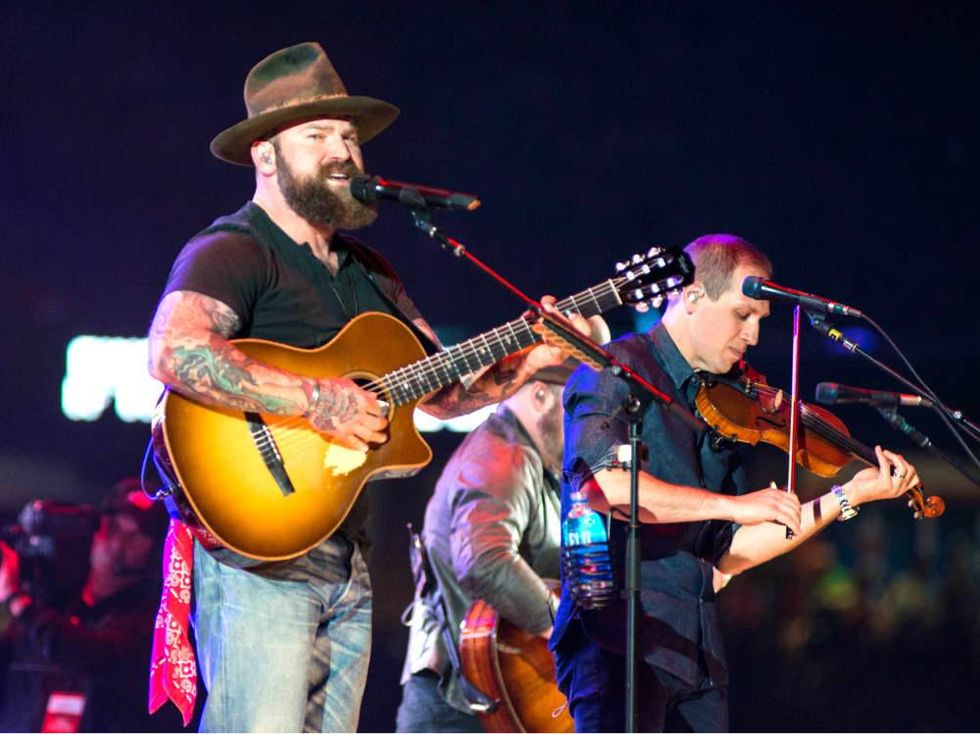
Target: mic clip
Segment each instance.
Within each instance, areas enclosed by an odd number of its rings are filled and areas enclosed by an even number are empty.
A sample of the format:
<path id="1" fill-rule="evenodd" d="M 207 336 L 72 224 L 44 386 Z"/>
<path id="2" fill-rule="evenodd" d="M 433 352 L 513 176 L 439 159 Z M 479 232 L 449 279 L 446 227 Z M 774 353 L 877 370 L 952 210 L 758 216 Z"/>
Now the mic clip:
<path id="1" fill-rule="evenodd" d="M 805 311 L 811 325 L 819 332 L 825 336 L 841 345 L 850 352 L 854 353 L 859 349 L 859 345 L 855 342 L 849 339 L 838 329 L 833 325 L 827 322 L 823 314 L 809 309 Z"/>

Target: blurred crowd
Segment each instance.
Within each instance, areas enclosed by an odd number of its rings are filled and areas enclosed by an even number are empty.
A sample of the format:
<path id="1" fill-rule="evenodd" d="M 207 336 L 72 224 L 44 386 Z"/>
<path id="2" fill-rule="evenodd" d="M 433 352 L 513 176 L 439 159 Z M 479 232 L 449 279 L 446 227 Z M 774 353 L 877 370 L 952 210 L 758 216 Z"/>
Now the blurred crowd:
<path id="1" fill-rule="evenodd" d="M 735 731 L 974 731 L 980 728 L 980 700 L 975 696 L 980 679 L 980 546 L 977 541 L 980 515 L 975 509 L 953 510 L 940 520 L 913 522 L 906 513 L 868 507 L 862 515 L 858 532 L 825 534 L 757 572 L 736 578 L 721 596 L 726 643 L 733 675 L 731 725 Z"/>
<path id="2" fill-rule="evenodd" d="M 172 709 L 151 718 L 147 712 L 149 659 L 155 612 L 161 594 L 161 555 L 168 519 L 165 508 L 144 495 L 138 480 L 129 478 L 116 483 L 97 506 L 36 500 L 25 506 L 16 519 L 0 527 L 0 731 L 179 731 L 180 719 Z"/>

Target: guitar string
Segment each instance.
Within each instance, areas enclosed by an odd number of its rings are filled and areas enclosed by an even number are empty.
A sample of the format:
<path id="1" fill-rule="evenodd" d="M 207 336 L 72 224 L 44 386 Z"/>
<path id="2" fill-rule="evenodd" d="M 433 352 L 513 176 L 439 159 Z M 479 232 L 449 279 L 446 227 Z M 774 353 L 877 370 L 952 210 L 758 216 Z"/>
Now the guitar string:
<path id="1" fill-rule="evenodd" d="M 502 346 L 505 356 L 509 351 L 506 345 L 507 341 L 515 342 L 519 346 L 522 342 L 514 333 L 515 327 L 523 327 L 524 337 L 530 337 L 532 344 L 537 337 L 526 320 L 518 319 L 495 329 L 489 334 L 483 334 L 394 371 L 386 376 L 360 386 L 381 398 L 387 393 L 393 397 L 396 405 L 421 397 L 440 387 L 440 370 L 452 381 L 454 373 L 461 374 L 457 366 L 460 360 L 469 367 L 469 357 L 475 357 L 476 364 L 480 364 L 481 352 L 496 357 L 494 348 Z M 323 443 L 323 437 L 310 426 L 304 417 L 297 416 L 272 417 L 271 423 L 279 430 L 285 430 L 284 435 L 273 437 L 280 451 L 295 452 L 318 447 Z M 618 292 L 614 282 L 607 281 L 589 292 L 604 290 L 602 297 Z M 574 295 L 556 305 L 562 310 L 579 309 Z M 477 340 L 482 340 L 484 347 L 477 346 Z M 459 356 L 454 358 L 452 352 L 454 348 Z M 509 337 L 504 335 L 505 330 L 511 332 Z M 591 299 L 599 303 L 594 294 Z M 430 379 L 436 381 L 433 386 Z"/>
<path id="2" fill-rule="evenodd" d="M 458 370 L 454 366 L 452 357 L 448 352 L 452 347 L 437 354 L 401 369 L 389 375 L 362 386 L 382 399 L 385 395 L 385 382 L 389 383 L 387 393 L 396 397 L 395 405 L 410 402 L 401 398 L 417 399 L 439 388 L 441 380 L 439 376 L 440 369 L 449 379 Z M 323 443 L 323 437 L 310 426 L 304 417 L 296 416 L 273 417 L 272 423 L 279 429 L 286 429 L 287 433 L 281 437 L 276 437 L 276 443 L 280 450 L 292 452 L 317 447 Z M 533 342 L 537 336 L 526 321 L 518 320 L 494 330 L 494 345 L 504 345 L 508 342 L 522 344 L 514 332 L 515 328 L 522 327 L 526 334 L 522 334 L 525 338 L 530 337 Z M 393 381 L 393 375 L 408 369 L 410 373 L 398 382 Z M 478 356 L 478 348 L 472 347 L 469 354 Z M 509 328 L 511 336 L 507 337 L 499 332 Z M 488 344 L 488 349 L 492 356 L 494 347 Z M 426 367 L 425 362 L 431 362 L 434 366 Z M 430 378 L 436 380 L 433 386 Z"/>
<path id="3" fill-rule="evenodd" d="M 436 354 L 393 371 L 387 375 L 361 386 L 381 398 L 387 393 L 396 398 L 395 405 L 403 404 L 422 397 L 440 387 L 439 369 L 443 370 L 450 381 L 460 374 L 456 365 L 461 358 L 469 368 L 468 358 L 472 355 L 480 365 L 481 354 L 489 354 L 497 359 L 519 350 L 521 343 L 514 331 L 515 327 L 523 327 L 524 337 L 530 337 L 532 343 L 542 340 L 525 319 L 518 319 L 457 345 L 451 346 Z M 272 422 L 276 429 L 286 432 L 284 436 L 272 436 L 279 450 L 292 453 L 319 448 L 325 439 L 300 416 L 274 417 Z M 598 314 L 604 311 L 598 297 L 615 296 L 618 303 L 622 303 L 621 291 L 632 279 L 622 275 L 556 303 L 558 310 L 581 312 L 580 301 L 594 301 Z M 498 358 L 494 353 L 494 347 L 503 347 L 503 354 Z M 507 341 L 518 344 L 517 350 L 510 350 Z M 454 359 L 451 352 L 455 348 L 460 358 Z M 477 341 L 483 341 L 483 348 L 477 345 Z M 510 332 L 509 338 L 504 335 L 505 330 Z M 434 379 L 434 384 L 430 386 L 430 379 Z M 664 284 L 662 279 L 657 285 Z"/>
<path id="4" fill-rule="evenodd" d="M 521 349 L 521 342 L 513 330 L 521 326 L 533 343 L 542 340 L 525 319 L 517 319 L 459 344 L 448 347 L 434 355 L 405 366 L 361 386 L 381 398 L 388 394 L 396 397 L 395 404 L 404 404 L 414 399 L 419 399 L 441 387 L 439 373 L 442 368 L 450 382 L 460 374 L 457 365 L 461 359 L 469 368 L 469 357 L 473 356 L 479 365 L 481 353 L 494 356 L 494 346 L 503 348 L 503 353 L 499 359 Z M 309 425 L 306 419 L 300 416 L 274 416 L 270 427 L 286 433 L 282 436 L 272 436 L 279 450 L 292 453 L 320 447 L 324 441 L 323 436 Z M 558 302 L 555 307 L 564 312 L 571 310 L 581 313 L 580 300 L 593 300 L 598 314 L 604 311 L 598 297 L 607 298 L 613 294 L 621 304 L 623 287 L 631 284 L 629 276 L 620 276 Z M 510 352 L 507 341 L 518 344 L 518 349 Z M 660 279 L 655 285 L 662 287 L 667 279 Z M 451 352 L 455 348 L 460 357 L 454 359 Z M 477 340 L 482 340 L 484 347 L 477 346 Z M 509 338 L 502 333 L 506 330 L 510 332 Z M 494 341 L 488 343 L 488 336 Z M 430 379 L 435 381 L 430 387 Z M 427 388 L 420 392 L 418 388 Z"/>
<path id="5" fill-rule="evenodd" d="M 522 337 L 530 337 L 533 343 L 537 337 L 525 320 L 519 319 L 494 329 L 489 335 L 494 341 L 489 343 L 487 334 L 482 334 L 460 344 L 453 345 L 434 355 L 393 371 L 386 376 L 365 384 L 362 388 L 384 396 L 386 383 L 387 392 L 395 397 L 396 404 L 400 403 L 402 397 L 419 398 L 439 387 L 441 380 L 439 373 L 443 371 L 448 379 L 454 379 L 454 372 L 459 373 L 457 365 L 462 362 L 470 370 L 470 357 L 474 357 L 479 366 L 482 353 L 496 357 L 494 347 L 502 345 L 506 355 L 508 341 L 521 343 L 514 333 L 515 326 L 524 327 Z M 557 306 L 563 310 L 580 310 L 576 299 L 591 299 L 596 305 L 599 312 L 603 310 L 596 294 L 604 298 L 618 291 L 616 280 L 606 282 L 583 293 L 560 302 Z M 305 424 L 305 419 L 297 416 L 291 416 L 275 421 L 279 427 Z M 477 340 L 482 340 L 484 347 L 477 346 Z M 510 332 L 510 337 L 502 335 L 505 330 Z M 435 379 L 435 385 L 430 385 L 430 378 Z"/>

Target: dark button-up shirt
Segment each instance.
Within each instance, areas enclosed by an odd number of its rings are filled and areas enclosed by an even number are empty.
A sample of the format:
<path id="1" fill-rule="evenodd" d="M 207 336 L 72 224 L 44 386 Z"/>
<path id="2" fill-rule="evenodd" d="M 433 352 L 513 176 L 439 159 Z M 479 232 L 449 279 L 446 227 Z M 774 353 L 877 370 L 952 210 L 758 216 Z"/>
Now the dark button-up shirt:
<path id="1" fill-rule="evenodd" d="M 693 684 L 703 675 L 723 685 L 728 679 L 714 602 L 712 564 L 729 549 L 734 528 L 730 522 L 718 521 L 641 525 L 641 616 L 638 647 L 644 660 Z M 628 384 L 607 370 L 598 373 L 584 366 L 572 375 L 564 395 L 566 413 L 564 475 L 562 490 L 563 511 L 567 507 L 568 495 L 599 470 L 609 467 L 619 445 L 628 444 L 628 426 L 622 405 L 629 392 Z M 712 449 L 705 432 L 699 433 L 652 401 L 642 411 L 641 439 L 645 449 L 641 469 L 667 482 L 733 495 L 744 490 L 744 471 L 737 451 Z M 698 384 L 697 377 L 661 323 L 646 334 L 629 334 L 606 347 L 619 360 L 681 404 L 692 407 Z M 577 608 L 567 592 L 562 597 L 552 644 L 557 646 L 572 623 L 606 648 L 620 652 L 624 650 L 625 606 L 617 602 L 602 610 L 586 611 Z M 610 535 L 610 547 L 619 586 L 622 590 L 627 524 L 613 520 Z"/>

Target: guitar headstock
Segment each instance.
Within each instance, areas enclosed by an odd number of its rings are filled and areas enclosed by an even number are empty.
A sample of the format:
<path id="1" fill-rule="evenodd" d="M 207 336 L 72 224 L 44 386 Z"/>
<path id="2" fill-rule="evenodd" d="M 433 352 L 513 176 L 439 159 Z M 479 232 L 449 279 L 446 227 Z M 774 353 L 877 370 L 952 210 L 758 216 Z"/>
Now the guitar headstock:
<path id="1" fill-rule="evenodd" d="M 668 295 L 678 291 L 693 281 L 695 268 L 689 256 L 682 249 L 673 247 L 666 248 L 652 247 L 647 252 L 634 254 L 629 260 L 617 263 L 615 267 L 617 274 L 617 291 L 623 303 L 631 306 L 642 313 L 652 308 L 659 308 Z"/>

